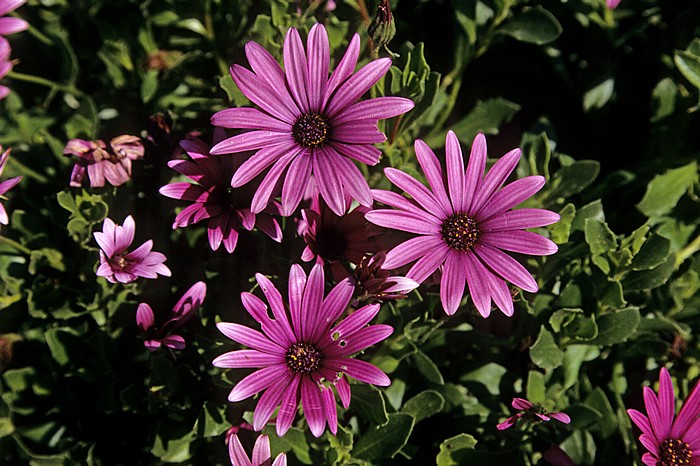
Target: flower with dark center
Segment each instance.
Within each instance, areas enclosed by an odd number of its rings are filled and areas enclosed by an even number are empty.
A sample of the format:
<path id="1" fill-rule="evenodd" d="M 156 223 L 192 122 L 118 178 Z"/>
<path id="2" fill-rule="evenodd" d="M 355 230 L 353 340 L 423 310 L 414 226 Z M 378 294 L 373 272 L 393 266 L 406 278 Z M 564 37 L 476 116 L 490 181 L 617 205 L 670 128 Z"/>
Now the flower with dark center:
<path id="1" fill-rule="evenodd" d="M 646 466 L 700 466 L 700 381 L 696 383 L 677 416 L 675 416 L 675 395 L 670 374 L 666 368 L 662 367 L 660 371 L 658 395 L 649 387 L 644 387 L 644 400 L 647 416 L 634 409 L 626 410 L 632 420 L 642 432 L 639 439 L 648 452 L 643 454 L 642 461 Z"/>
<path id="2" fill-rule="evenodd" d="M 189 160 L 178 159 L 169 161 L 167 166 L 190 178 L 193 182 L 177 182 L 161 187 L 159 192 L 167 197 L 192 202 L 178 214 L 173 224 L 173 228 L 185 227 L 208 219 L 208 238 L 211 249 L 216 250 L 223 244 L 227 252 L 231 253 L 235 250 L 240 232 L 244 230 L 249 231 L 256 227 L 278 243 L 282 240 L 282 231 L 274 216 L 279 214 L 279 204 L 272 202 L 261 212 L 255 214 L 250 211 L 251 200 L 254 194 L 257 180 L 243 187 L 231 188 L 230 178 L 241 163 L 240 158 L 229 156 L 211 156 L 207 145 L 199 139 L 190 136 L 179 143 L 189 156 Z"/>
<path id="3" fill-rule="evenodd" d="M 394 168 L 386 168 L 385 173 L 388 179 L 412 197 L 407 198 L 390 191 L 373 190 L 374 199 L 394 209 L 375 209 L 365 214 L 368 220 L 377 225 L 418 235 L 393 248 L 387 254 L 384 268 L 390 270 L 414 262 L 406 275 L 420 284 L 436 271 L 441 270 L 440 295 L 444 311 L 451 316 L 459 308 L 466 286 L 477 310 L 485 317 L 491 313 L 491 301 L 508 317 L 514 313 L 513 299 L 507 281 L 529 292 L 538 291 L 537 282 L 522 265 L 504 251 L 533 255 L 549 255 L 557 251 L 557 247 L 551 240 L 524 229 L 546 226 L 559 220 L 559 214 L 535 207 L 511 210 L 541 189 L 546 181 L 543 176 L 530 176 L 501 187 L 518 163 L 521 154 L 519 149 L 511 151 L 498 160 L 484 177 L 486 158 L 486 141 L 482 133 L 474 139 L 466 172 L 460 144 L 451 130 L 446 138 L 446 184 L 439 160 L 426 144 L 418 139 L 415 144 L 416 156 L 429 184 L 429 189 L 412 177 Z"/>
<path id="4" fill-rule="evenodd" d="M 349 407 L 351 394 L 346 375 L 363 382 L 384 386 L 391 384 L 389 378 L 376 367 L 352 356 L 389 336 L 394 329 L 386 325 L 367 325 L 379 312 L 379 304 L 373 304 L 362 307 L 347 317 L 341 318 L 352 297 L 354 287 L 349 278 L 340 282 L 324 297 L 324 273 L 321 265 L 315 265 L 308 277 L 298 264 L 291 266 L 288 288 L 288 307 L 274 284 L 262 274 L 256 274 L 256 280 L 269 305 L 270 311 L 263 300 L 248 292 L 241 293 L 243 305 L 252 317 L 261 325 L 262 333 L 236 323 L 219 323 L 218 328 L 224 335 L 249 348 L 222 354 L 213 361 L 214 366 L 225 368 L 259 368 L 243 379 L 231 390 L 228 401 L 240 401 L 262 392 L 253 414 L 253 428 L 258 431 L 262 429 L 279 406 L 276 427 L 278 435 L 283 436 L 291 427 L 300 401 L 308 424 L 313 435 L 318 437 L 324 432 L 326 424 L 334 435 L 337 431 L 336 392 L 344 407 Z"/>
<path id="5" fill-rule="evenodd" d="M 163 264 L 167 257 L 160 252 L 151 251 L 153 244 L 152 240 L 147 241 L 133 251 L 128 251 L 135 237 L 135 223 L 132 217 L 128 216 L 124 221 L 123 226 L 115 224 L 111 219 L 105 218 L 102 232 L 93 232 L 94 237 L 101 249 L 100 254 L 100 265 L 97 270 L 96 274 L 105 278 L 112 283 L 130 283 L 140 277 L 155 279 L 157 275 L 170 276 L 172 272 Z"/>
<path id="6" fill-rule="evenodd" d="M 222 141 L 212 148 L 211 154 L 237 154 L 252 150 L 256 152 L 243 163 L 230 180 L 234 189 L 244 185 L 261 173 L 267 172 L 252 201 L 251 211 L 258 214 L 277 194 L 277 188 L 280 183 L 282 214 L 289 217 L 296 209 L 313 176 L 322 197 L 334 213 L 344 215 L 353 199 L 369 208 L 373 203 L 368 183 L 354 162 L 376 165 L 382 152 L 373 145 L 386 141 L 386 136 L 377 128 L 378 120 L 399 116 L 414 107 L 413 101 L 400 97 L 380 97 L 357 102 L 390 68 L 391 60 L 387 58 L 376 59 L 354 73 L 360 50 L 359 34 L 354 35 L 345 54 L 330 75 L 330 46 L 325 26 L 316 23 L 309 32 L 305 51 L 299 32 L 293 28 L 288 31 L 283 47 L 284 70 L 269 52 L 255 42 L 247 43 L 245 49 L 252 71 L 235 64 L 230 69 L 233 80 L 241 91 L 257 108 L 228 108 L 213 115 L 212 123 L 219 127 L 249 130 Z"/>

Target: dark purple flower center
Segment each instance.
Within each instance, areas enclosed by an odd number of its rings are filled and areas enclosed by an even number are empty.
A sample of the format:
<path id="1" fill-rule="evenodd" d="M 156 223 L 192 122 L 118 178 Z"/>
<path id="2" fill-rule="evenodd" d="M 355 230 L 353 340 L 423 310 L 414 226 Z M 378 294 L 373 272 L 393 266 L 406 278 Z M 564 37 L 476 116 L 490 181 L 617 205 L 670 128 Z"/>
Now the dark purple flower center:
<path id="1" fill-rule="evenodd" d="M 457 250 L 466 252 L 472 249 L 474 245 L 478 240 L 479 234 L 478 224 L 472 217 L 464 213 L 459 213 L 451 216 L 444 220 L 441 229 L 441 235 L 445 242 L 452 248 Z"/>
<path id="2" fill-rule="evenodd" d="M 665 439 L 659 446 L 659 461 L 657 462 L 657 466 L 674 466 L 689 465 L 692 459 L 692 451 L 687 443 L 678 439 Z"/>
<path id="3" fill-rule="evenodd" d="M 310 113 L 301 115 L 294 124 L 292 128 L 292 134 L 296 142 L 303 147 L 310 148 L 314 148 L 323 145 L 327 138 L 330 127 L 326 118 L 318 113 Z"/>
<path id="4" fill-rule="evenodd" d="M 336 260 L 342 258 L 347 246 L 347 241 L 345 233 L 334 227 L 324 228 L 317 232 L 316 236 L 315 247 L 318 255 L 327 260 Z"/>
<path id="5" fill-rule="evenodd" d="M 305 343 L 295 343 L 290 347 L 285 356 L 285 361 L 292 372 L 304 374 L 308 374 L 317 371 L 323 358 L 323 354 L 312 345 Z"/>

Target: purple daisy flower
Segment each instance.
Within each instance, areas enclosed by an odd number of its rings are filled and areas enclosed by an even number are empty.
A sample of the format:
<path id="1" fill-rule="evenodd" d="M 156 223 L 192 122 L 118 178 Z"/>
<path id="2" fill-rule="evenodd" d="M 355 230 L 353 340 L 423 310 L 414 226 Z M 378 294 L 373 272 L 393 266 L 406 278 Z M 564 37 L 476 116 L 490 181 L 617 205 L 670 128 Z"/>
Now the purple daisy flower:
<path id="1" fill-rule="evenodd" d="M 8 41 L 2 37 L 0 37 L 0 79 L 7 75 L 13 68 L 13 63 L 9 59 L 11 51 L 11 48 Z M 0 85 L 0 100 L 4 99 L 10 92 L 10 90 L 8 87 Z"/>
<path id="2" fill-rule="evenodd" d="M 606 4 L 607 8 L 612 9 L 616 8 L 619 4 L 621 0 L 606 0 Z"/>
<path id="3" fill-rule="evenodd" d="M 230 459 L 233 466 L 287 466 L 286 453 L 281 453 L 272 461 L 268 435 L 261 435 L 257 438 L 253 448 L 252 459 L 249 459 L 237 435 L 233 434 L 228 440 Z"/>
<path id="4" fill-rule="evenodd" d="M 106 180 L 114 186 L 119 186 L 131 179 L 132 167 L 132 161 L 143 158 L 145 150 L 140 138 L 130 135 L 123 135 L 113 138 L 108 147 L 102 140 L 90 141 L 79 139 L 70 139 L 65 147 L 63 154 L 67 156 L 73 155 L 79 157 L 75 164 L 71 175 L 70 186 L 75 187 L 80 187 L 85 174 L 88 174 L 91 187 L 103 187 Z"/>
<path id="5" fill-rule="evenodd" d="M 264 390 L 254 411 L 253 424 L 255 430 L 261 430 L 279 405 L 276 423 L 277 434 L 282 437 L 289 429 L 295 416 L 300 400 L 311 432 L 316 437 L 322 436 L 326 422 L 334 435 L 337 431 L 337 411 L 333 385 L 344 407 L 350 404 L 350 387 L 346 375 L 363 382 L 381 386 L 389 386 L 390 380 L 383 372 L 374 366 L 351 356 L 388 337 L 394 329 L 387 325 L 366 326 L 379 311 L 379 304 L 365 305 L 334 326 L 352 298 L 354 287 L 348 278 L 336 285 L 324 299 L 324 274 L 322 266 L 315 265 L 308 277 L 298 263 L 291 266 L 289 281 L 289 304 L 287 309 L 281 295 L 269 279 L 256 273 L 256 279 L 270 306 L 274 318 L 269 317 L 267 305 L 255 295 L 245 292 L 241 294 L 243 305 L 253 318 L 261 324 L 263 333 L 235 323 L 219 323 L 218 328 L 227 337 L 251 348 L 222 354 L 213 361 L 214 366 L 225 368 L 260 368 L 237 383 L 229 395 L 229 401 L 236 403 Z"/>
<path id="6" fill-rule="evenodd" d="M 11 17 L 6 17 L 7 14 L 13 11 L 25 3 L 27 0 L 0 0 L 0 36 L 3 36 L 26 30 L 29 26 L 27 22 L 19 18 Z"/>
<path id="7" fill-rule="evenodd" d="M 569 424 L 571 420 L 569 416 L 562 412 L 548 412 L 543 406 L 532 403 L 526 399 L 522 398 L 513 398 L 512 403 L 513 408 L 522 411 L 510 417 L 503 422 L 497 425 L 497 430 L 504 430 L 509 428 L 515 424 L 519 418 L 523 418 L 536 421 L 548 421 L 551 419 L 555 419 L 565 424 Z"/>
<path id="8" fill-rule="evenodd" d="M 487 155 L 486 141 L 483 134 L 479 134 L 474 140 L 468 165 L 465 172 L 461 148 L 455 135 L 451 130 L 446 137 L 446 157 L 447 179 L 445 184 L 439 161 L 430 148 L 420 139 L 415 142 L 416 155 L 430 186 L 430 190 L 409 175 L 392 168 L 385 168 L 386 177 L 413 198 L 409 199 L 390 191 L 372 190 L 374 199 L 396 209 L 376 209 L 365 214 L 368 220 L 378 225 L 420 235 L 404 242 L 389 251 L 384 265 L 385 269 L 393 269 L 417 260 L 406 275 L 420 284 L 442 265 L 440 292 L 443 308 L 448 315 L 454 314 L 458 308 L 467 284 L 473 302 L 482 316 L 487 317 L 491 310 L 491 299 L 508 316 L 513 315 L 513 301 L 506 280 L 527 291 L 534 292 L 538 290 L 538 285 L 528 271 L 518 262 L 501 250 L 533 255 L 549 255 L 557 251 L 557 247 L 551 240 L 523 229 L 549 225 L 559 220 L 559 215 L 548 210 L 527 208 L 518 210 L 510 210 L 544 187 L 545 179 L 541 176 L 530 176 L 516 181 L 498 190 L 517 165 L 521 154 L 519 149 L 512 150 L 496 162 L 487 175 L 483 177 Z"/>
<path id="9" fill-rule="evenodd" d="M 20 182 L 23 177 L 19 176 L 0 182 L 0 196 L 4 196 L 6 193 Z M 3 172 L 10 155 L 11 149 L 8 149 L 4 152 L 2 152 L 2 147 L 0 144 L 0 153 L 2 153 L 0 156 L 0 177 Z M 0 203 L 0 224 L 7 225 L 9 222 L 9 218 L 6 210 L 2 203 Z"/>
<path id="10" fill-rule="evenodd" d="M 279 214 L 279 204 L 272 203 L 256 215 L 250 209 L 251 200 L 255 191 L 256 184 L 252 183 L 240 188 L 231 188 L 230 178 L 242 162 L 239 158 L 227 156 L 210 156 L 208 146 L 199 139 L 186 139 L 180 142 L 181 147 L 189 154 L 191 160 L 172 160 L 167 163 L 169 167 L 186 176 L 197 183 L 181 182 L 173 183 L 162 187 L 159 192 L 168 197 L 193 202 L 176 216 L 172 228 L 185 227 L 208 218 L 208 237 L 211 250 L 217 250 L 222 244 L 230 254 L 234 251 L 237 243 L 239 232 L 243 230 L 251 231 L 256 226 L 275 241 L 282 242 L 282 230 L 273 215 Z"/>
<path id="11" fill-rule="evenodd" d="M 123 226 L 117 225 L 110 218 L 105 218 L 102 232 L 93 232 L 95 239 L 101 249 L 100 254 L 100 264 L 95 275 L 104 277 L 112 283 L 120 282 L 125 283 L 133 282 L 137 277 L 152 278 L 157 278 L 157 274 L 170 277 L 171 272 L 167 266 L 163 264 L 167 257 L 162 253 L 151 251 L 153 243 L 150 239 L 133 251 L 127 251 L 134 239 L 135 229 L 135 222 L 130 214 L 124 221 Z"/>
<path id="12" fill-rule="evenodd" d="M 659 386 L 658 397 L 650 387 L 644 387 L 644 398 L 647 416 L 636 410 L 632 409 L 626 410 L 629 416 L 642 432 L 639 440 L 648 451 L 642 457 L 642 462 L 648 466 L 662 465 L 667 466 L 681 465 L 686 466 L 700 466 L 700 380 L 695 386 L 682 407 L 677 417 L 675 417 L 675 394 L 670 375 L 666 368 L 661 368 L 659 376 Z"/>
<path id="13" fill-rule="evenodd" d="M 329 79 L 330 48 L 326 31 L 322 24 L 315 24 L 309 31 L 306 54 L 298 31 L 293 28 L 288 31 L 283 48 L 285 69 L 259 44 L 252 42 L 246 43 L 246 54 L 253 71 L 235 64 L 230 68 L 233 79 L 244 95 L 260 108 L 232 108 L 220 111 L 212 117 L 212 123 L 220 127 L 251 130 L 224 140 L 213 147 L 211 154 L 238 153 L 251 150 L 258 151 L 243 163 L 231 180 L 233 188 L 243 185 L 271 166 L 252 201 L 253 213 L 262 211 L 273 195 L 279 180 L 286 171 L 281 194 L 283 216 L 290 216 L 298 205 L 313 175 L 323 198 L 337 215 L 343 215 L 348 209 L 347 195 L 367 207 L 372 206 L 372 198 L 367 181 L 352 160 L 371 165 L 378 163 L 381 151 L 373 145 L 385 141 L 387 137 L 377 129 L 378 120 L 397 116 L 413 108 L 413 101 L 399 97 L 383 97 L 357 102 L 391 67 L 391 59 L 383 58 L 371 62 L 353 74 L 360 50 L 359 36 L 355 33 L 347 51 Z"/>
<path id="14" fill-rule="evenodd" d="M 136 320 L 137 324 L 141 329 L 145 336 L 144 345 L 149 351 L 153 352 L 162 345 L 171 348 L 180 350 L 186 347 L 184 338 L 179 335 L 174 335 L 173 332 L 187 323 L 195 314 L 197 310 L 201 305 L 206 295 L 206 284 L 201 281 L 190 287 L 175 305 L 171 312 L 167 321 L 161 326 L 156 326 L 154 313 L 151 307 L 146 303 L 140 303 L 137 309 Z"/>

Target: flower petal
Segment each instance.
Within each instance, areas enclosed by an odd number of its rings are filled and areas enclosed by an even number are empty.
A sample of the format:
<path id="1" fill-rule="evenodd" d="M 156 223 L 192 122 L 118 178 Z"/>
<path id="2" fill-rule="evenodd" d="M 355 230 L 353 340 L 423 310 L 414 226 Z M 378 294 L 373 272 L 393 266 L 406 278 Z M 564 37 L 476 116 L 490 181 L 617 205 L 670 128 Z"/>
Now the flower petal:
<path id="1" fill-rule="evenodd" d="M 449 212 L 450 215 L 454 213 L 444 185 L 442 169 L 441 170 L 440 163 L 432 150 L 421 140 L 416 140 L 414 144 L 415 151 L 418 161 L 438 202 L 441 204 L 443 212 Z"/>
<path id="2" fill-rule="evenodd" d="M 316 438 L 320 437 L 325 429 L 325 425 L 326 421 L 325 416 L 322 397 L 319 387 L 312 381 L 310 377 L 302 377 L 301 384 L 301 394 L 302 406 L 304 411 L 304 415 L 311 432 Z"/>
<path id="3" fill-rule="evenodd" d="M 237 435 L 234 434 L 230 437 L 229 442 L 229 454 L 232 465 L 237 466 L 253 466 L 245 451 Z"/>
<path id="4" fill-rule="evenodd" d="M 457 310 L 463 297 L 465 288 L 467 275 L 466 270 L 467 265 L 463 254 L 455 251 L 450 251 L 445 260 L 440 286 L 440 296 L 443 307 L 447 315 L 453 315 Z"/>
<path id="5" fill-rule="evenodd" d="M 325 27 L 320 23 L 316 23 L 310 30 L 307 38 L 308 94 L 309 106 L 312 111 L 319 112 L 322 110 L 323 100 L 329 76 L 330 58 L 330 49 L 328 37 Z"/>
<path id="6" fill-rule="evenodd" d="M 285 122 L 273 117 L 254 108 L 242 107 L 238 108 L 230 108 L 222 110 L 214 114 L 211 118 L 211 125 L 227 128 L 240 129 L 256 129 L 280 132 L 287 132 L 291 134 L 291 125 Z"/>
<path id="7" fill-rule="evenodd" d="M 228 397 L 229 402 L 242 401 L 259 392 L 266 389 L 279 380 L 280 374 L 284 371 L 288 370 L 286 364 L 277 364 L 279 365 L 269 366 L 254 372 L 245 377 L 234 386 Z"/>
<path id="8" fill-rule="evenodd" d="M 519 262 L 500 250 L 486 244 L 477 243 L 474 247 L 474 253 L 490 268 L 498 275 L 526 291 L 534 293 L 538 290 L 538 285 L 532 276 Z"/>
<path id="9" fill-rule="evenodd" d="M 344 83 L 352 74 L 356 66 L 360 50 L 360 37 L 356 32 L 352 38 L 344 55 L 336 67 L 327 84 L 322 103 L 322 109 L 325 109 L 333 95 L 340 85 Z"/>
<path id="10" fill-rule="evenodd" d="M 256 350 L 271 354 L 280 354 L 285 355 L 286 349 L 276 344 L 259 332 L 239 324 L 223 322 L 219 322 L 217 327 L 224 335 L 238 343 L 245 345 Z"/>
<path id="11" fill-rule="evenodd" d="M 215 358 L 212 363 L 215 367 L 226 368 L 258 368 L 281 364 L 285 364 L 285 358 L 283 354 L 273 354 L 262 352 L 255 350 L 237 350 L 225 353 Z"/>
<path id="12" fill-rule="evenodd" d="M 473 215 L 480 211 L 502 185 L 518 164 L 521 154 L 520 149 L 514 149 L 506 154 L 496 161 L 484 178 L 482 183 L 478 187 L 470 207 L 469 213 Z"/>
<path id="13" fill-rule="evenodd" d="M 440 225 L 436 217 L 423 212 L 406 212 L 397 210 L 381 209 L 376 209 L 366 213 L 365 218 L 370 222 L 383 227 L 395 229 L 412 233 L 427 235 L 436 235 L 440 233 Z"/>
<path id="14" fill-rule="evenodd" d="M 391 59 L 387 58 L 380 58 L 369 63 L 352 75 L 343 83 L 339 87 L 326 106 L 325 114 L 332 119 L 338 114 L 357 100 L 371 88 L 389 69 L 391 65 Z"/>
<path id="15" fill-rule="evenodd" d="M 377 97 L 352 104 L 336 117 L 333 120 L 334 125 L 361 120 L 367 120 L 376 122 L 378 120 L 394 117 L 402 114 L 412 109 L 415 105 L 411 100 L 401 97 Z"/>
<path id="16" fill-rule="evenodd" d="M 333 370 L 344 373 L 353 378 L 362 382 L 368 383 L 379 386 L 387 386 L 391 384 L 391 381 L 385 373 L 373 365 L 361 360 L 349 358 L 341 358 L 339 359 L 330 359 L 323 362 L 325 366 Z"/>
<path id="17" fill-rule="evenodd" d="M 295 144 L 291 134 L 283 132 L 263 130 L 253 130 L 226 139 L 216 144 L 210 151 L 211 155 L 231 154 L 260 149 L 269 146 L 287 144 L 290 146 Z"/>
<path id="18" fill-rule="evenodd" d="M 560 218 L 559 214 L 544 209 L 528 208 L 508 211 L 500 214 L 485 221 L 479 223 L 479 229 L 482 231 L 504 231 L 539 227 L 549 225 L 557 222 Z"/>
<path id="19" fill-rule="evenodd" d="M 411 196 L 426 212 L 431 214 L 437 218 L 448 218 L 451 214 L 453 209 L 444 210 L 442 206 L 438 201 L 432 192 L 431 192 L 422 184 L 409 175 L 399 170 L 390 167 L 385 169 L 385 175 L 391 182 Z"/>
<path id="20" fill-rule="evenodd" d="M 504 250 L 519 253 L 531 255 L 551 255 L 558 251 L 558 246 L 550 240 L 535 233 L 519 230 L 512 231 L 484 232 L 479 236 L 479 242 Z"/>
<path id="21" fill-rule="evenodd" d="M 289 370 L 279 374 L 279 381 L 271 385 L 261 396 L 255 408 L 253 416 L 253 426 L 254 430 L 258 431 L 262 429 L 268 421 L 276 409 L 280 404 L 284 395 L 287 391 L 294 377 Z"/>
<path id="22" fill-rule="evenodd" d="M 310 109 L 307 94 L 308 67 L 303 45 L 298 31 L 294 28 L 290 28 L 287 32 L 283 46 L 283 55 L 286 80 L 288 88 L 298 107 L 305 113 L 309 113 Z"/>

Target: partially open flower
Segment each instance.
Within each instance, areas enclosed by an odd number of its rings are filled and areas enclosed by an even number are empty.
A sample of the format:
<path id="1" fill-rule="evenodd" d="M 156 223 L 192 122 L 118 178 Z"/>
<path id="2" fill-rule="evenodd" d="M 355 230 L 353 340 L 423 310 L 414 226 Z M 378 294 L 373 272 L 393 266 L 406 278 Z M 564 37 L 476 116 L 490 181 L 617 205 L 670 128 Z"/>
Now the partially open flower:
<path id="1" fill-rule="evenodd" d="M 287 466 L 286 453 L 281 453 L 272 461 L 270 449 L 269 438 L 267 435 L 260 435 L 257 439 L 253 448 L 252 459 L 249 459 L 237 435 L 233 434 L 228 441 L 229 449 L 230 459 L 233 466 Z"/>
<path id="2" fill-rule="evenodd" d="M 514 398 L 512 401 L 512 408 L 522 411 L 510 417 L 503 422 L 497 425 L 497 430 L 504 430 L 509 428 L 515 424 L 519 418 L 523 418 L 526 420 L 538 422 L 544 421 L 548 421 L 551 419 L 555 419 L 565 424 L 569 424 L 571 420 L 569 416 L 562 412 L 549 412 L 542 406 L 538 404 L 534 404 L 527 400 L 522 398 Z"/>
<path id="3" fill-rule="evenodd" d="M 387 255 L 382 251 L 372 256 L 364 256 L 355 269 L 350 280 L 355 284 L 355 297 L 352 302 L 354 307 L 362 303 L 382 302 L 389 300 L 394 300 L 406 298 L 407 294 L 419 286 L 417 282 L 409 278 L 398 276 L 390 276 L 389 272 L 381 268 Z"/>
<path id="4" fill-rule="evenodd" d="M 103 187 L 106 180 L 114 186 L 120 186 L 131 178 L 133 160 L 141 159 L 144 155 L 144 148 L 139 137 L 128 135 L 120 135 L 111 140 L 109 146 L 101 140 L 91 141 L 76 139 L 69 140 L 64 149 L 63 155 L 79 157 L 71 173 L 70 187 L 80 187 L 87 172 L 91 187 Z"/>

